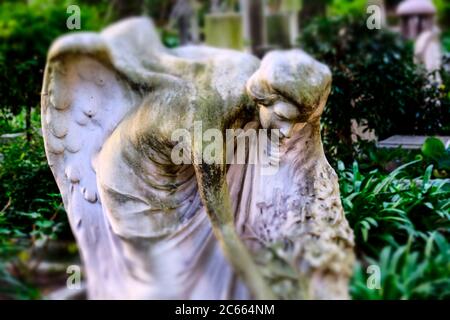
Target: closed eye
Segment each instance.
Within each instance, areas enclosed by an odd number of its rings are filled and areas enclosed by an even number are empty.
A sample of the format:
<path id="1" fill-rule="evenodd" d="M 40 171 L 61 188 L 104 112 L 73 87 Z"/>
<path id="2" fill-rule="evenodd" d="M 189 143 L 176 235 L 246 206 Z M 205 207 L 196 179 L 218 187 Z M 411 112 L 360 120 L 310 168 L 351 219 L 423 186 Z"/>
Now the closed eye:
<path id="1" fill-rule="evenodd" d="M 257 103 L 258 104 L 268 107 L 272 106 L 273 105 L 275 101 L 279 100 L 279 99 L 278 95 L 274 94 L 267 96 L 263 98 L 254 98 L 254 99 Z"/>
<path id="2" fill-rule="evenodd" d="M 275 113 L 276 116 L 278 120 L 283 121 L 290 121 L 290 119 L 283 115 L 278 113 Z"/>

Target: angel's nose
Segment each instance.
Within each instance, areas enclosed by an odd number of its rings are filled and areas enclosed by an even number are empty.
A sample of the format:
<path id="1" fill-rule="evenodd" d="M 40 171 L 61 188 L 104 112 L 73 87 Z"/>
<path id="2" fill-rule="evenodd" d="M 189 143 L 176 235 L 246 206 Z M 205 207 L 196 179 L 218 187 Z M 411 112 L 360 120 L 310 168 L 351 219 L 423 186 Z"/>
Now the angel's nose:
<path id="1" fill-rule="evenodd" d="M 294 126 L 294 124 L 292 123 L 291 123 L 283 125 L 279 130 L 280 130 L 281 137 L 291 138 L 289 137 L 291 137 Z"/>
<path id="2" fill-rule="evenodd" d="M 305 127 L 306 123 L 293 123 L 280 129 L 281 136 L 284 137 L 288 138 L 292 137 L 295 133 L 300 131 L 301 129 Z"/>

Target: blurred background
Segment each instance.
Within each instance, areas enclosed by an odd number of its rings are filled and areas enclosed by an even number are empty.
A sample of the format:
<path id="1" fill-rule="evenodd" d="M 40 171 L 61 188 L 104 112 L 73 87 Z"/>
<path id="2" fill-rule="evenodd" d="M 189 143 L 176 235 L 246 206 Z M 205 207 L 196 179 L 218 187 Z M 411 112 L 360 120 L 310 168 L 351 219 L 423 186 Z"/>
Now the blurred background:
<path id="1" fill-rule="evenodd" d="M 83 285 L 67 288 L 70 265 L 82 266 L 57 188 L 46 161 L 40 127 L 40 95 L 47 50 L 56 37 L 67 32 L 98 31 L 110 23 L 129 16 L 146 15 L 152 17 L 166 46 L 173 47 L 189 44 L 204 44 L 249 52 L 260 57 L 272 49 L 301 48 L 329 66 L 333 73 L 333 87 L 322 121 L 322 136 L 327 157 L 339 175 L 342 200 L 347 217 L 355 233 L 358 262 L 350 286 L 352 299 L 450 299 L 450 92 L 450 0 L 440 0 L 145 0 L 79 1 L 51 0 L 0 0 L 0 299 L 84 299 Z M 381 277 L 373 279 L 371 266 L 379 267 Z"/>

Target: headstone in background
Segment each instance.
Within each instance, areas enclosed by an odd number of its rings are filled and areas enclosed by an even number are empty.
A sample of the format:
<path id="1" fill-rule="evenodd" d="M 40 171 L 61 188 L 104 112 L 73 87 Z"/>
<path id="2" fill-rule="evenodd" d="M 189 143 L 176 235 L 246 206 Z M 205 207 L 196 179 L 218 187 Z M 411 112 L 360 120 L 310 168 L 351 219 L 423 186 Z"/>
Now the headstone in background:
<path id="1" fill-rule="evenodd" d="M 281 12 L 277 12 L 273 13 L 269 13 L 266 15 L 267 35 L 267 41 L 269 46 L 275 48 L 289 48 L 291 45 L 291 23 L 290 19 L 291 17 L 289 13 Z"/>
<path id="2" fill-rule="evenodd" d="M 214 13 L 220 12 L 220 8 L 221 0 L 211 0 L 210 10 L 213 14 Z"/>
<path id="3" fill-rule="evenodd" d="M 440 41 L 440 30 L 436 24 L 435 17 L 437 11 L 436 8 L 430 0 L 404 0 L 399 5 L 397 9 L 397 14 L 401 19 L 401 31 L 404 37 L 415 40 L 415 46 L 414 50 L 416 63 L 424 65 L 424 66 L 428 72 L 433 72 L 440 69 L 442 61 L 442 51 Z M 440 76 L 436 75 L 436 80 L 440 81 Z"/>
<path id="4" fill-rule="evenodd" d="M 262 1 L 258 0 L 240 0 L 240 5 L 241 13 L 243 18 L 244 34 L 243 32 L 245 46 L 248 47 L 250 52 L 260 57 L 264 55 L 266 44 L 266 28 L 264 16 L 264 6 Z"/>
<path id="5" fill-rule="evenodd" d="M 172 10 L 170 18 L 171 24 L 175 24 L 178 30 L 179 35 L 180 39 L 180 44 L 183 45 L 190 43 L 195 43 L 199 42 L 199 38 L 197 21 L 195 12 L 194 7 L 194 0 L 178 0 Z"/>
<path id="6" fill-rule="evenodd" d="M 394 135 L 380 142 L 376 145 L 380 148 L 396 148 L 400 147 L 403 149 L 420 149 L 428 137 L 426 136 L 402 135 Z M 436 137 L 443 142 L 446 148 L 450 147 L 450 137 L 446 136 Z"/>
<path id="7" fill-rule="evenodd" d="M 431 73 L 440 69 L 442 64 L 442 49 L 441 45 L 440 36 L 441 33 L 437 25 L 430 30 L 427 30 L 421 33 L 415 42 L 414 49 L 414 54 L 415 62 L 424 66 L 427 71 Z M 438 76 L 438 80 L 441 78 Z"/>
<path id="8" fill-rule="evenodd" d="M 301 10 L 302 6 L 302 4 L 304 0 L 283 0 L 281 5 L 281 9 L 284 11 L 291 12 L 298 12 Z"/>
<path id="9" fill-rule="evenodd" d="M 415 40 L 423 31 L 431 30 L 434 25 L 434 20 L 436 13 L 436 8 L 430 0 L 404 0 L 398 5 L 396 13 L 401 19 L 401 31 L 404 37 Z"/>
<path id="10" fill-rule="evenodd" d="M 229 12 L 227 13 L 212 13 L 205 15 L 205 26 L 204 31 L 206 44 L 211 46 L 223 48 L 229 48 L 238 50 L 242 50 L 244 48 L 243 37 L 243 28 L 242 17 L 239 13 Z"/>
<path id="11" fill-rule="evenodd" d="M 285 12 L 289 13 L 289 20 L 290 36 L 290 40 L 291 46 L 295 46 L 297 43 L 299 35 L 299 12 L 301 11 L 302 7 L 303 0 L 284 0 L 283 3 L 282 7 L 282 11 Z"/>
<path id="12" fill-rule="evenodd" d="M 301 0 L 280 0 L 276 1 L 276 5 L 268 6 L 268 13 L 266 14 L 267 38 L 268 46 L 275 48 L 288 48 L 295 45 L 298 37 L 298 13 L 301 8 Z"/>

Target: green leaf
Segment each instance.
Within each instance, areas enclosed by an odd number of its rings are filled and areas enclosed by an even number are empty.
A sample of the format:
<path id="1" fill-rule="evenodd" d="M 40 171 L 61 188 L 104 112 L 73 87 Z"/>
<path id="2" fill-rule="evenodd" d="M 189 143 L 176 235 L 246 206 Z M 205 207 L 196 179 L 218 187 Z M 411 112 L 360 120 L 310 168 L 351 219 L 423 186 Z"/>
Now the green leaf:
<path id="1" fill-rule="evenodd" d="M 429 184 L 433 170 L 433 165 L 429 165 L 426 170 L 423 176 L 423 190 L 426 191 L 428 190 L 431 185 Z"/>
<path id="2" fill-rule="evenodd" d="M 444 156 L 446 152 L 444 143 L 439 139 L 434 137 L 431 137 L 427 138 L 423 145 L 421 149 L 423 154 L 428 157 L 437 161 Z"/>
<path id="3" fill-rule="evenodd" d="M 40 220 L 42 221 L 37 221 L 36 224 L 38 227 L 43 228 L 49 228 L 53 226 L 54 224 L 54 222 L 50 220 Z"/>

